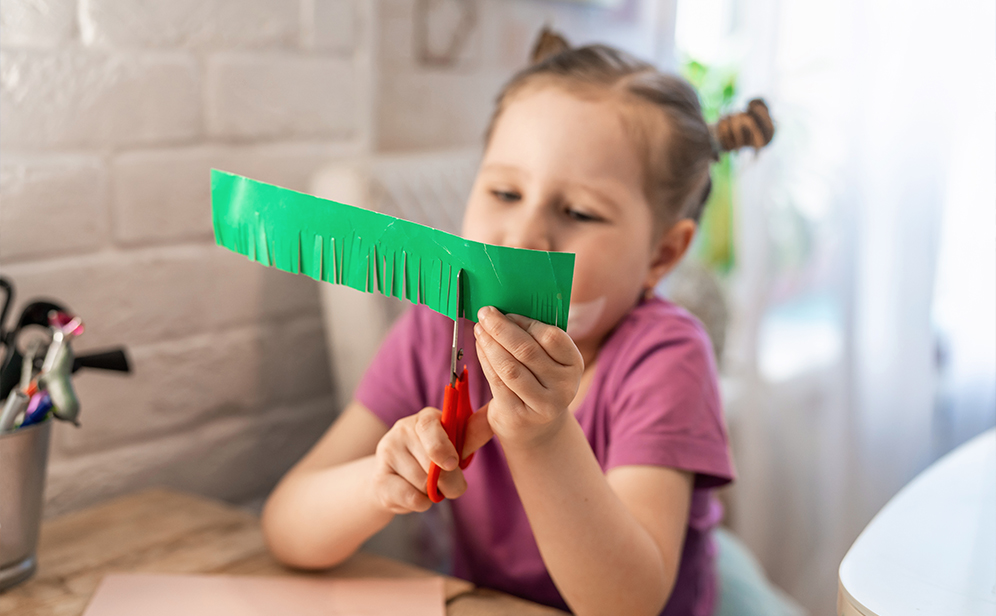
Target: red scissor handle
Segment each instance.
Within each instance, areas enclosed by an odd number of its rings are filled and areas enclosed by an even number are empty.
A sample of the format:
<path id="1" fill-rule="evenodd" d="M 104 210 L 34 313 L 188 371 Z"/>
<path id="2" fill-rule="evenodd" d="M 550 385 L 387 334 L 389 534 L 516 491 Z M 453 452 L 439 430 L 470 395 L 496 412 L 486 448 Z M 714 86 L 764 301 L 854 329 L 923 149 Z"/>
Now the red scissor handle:
<path id="1" fill-rule="evenodd" d="M 449 439 L 454 445 L 459 455 L 462 455 L 465 439 L 467 421 L 472 413 L 469 394 L 469 389 L 467 385 L 468 374 L 466 366 L 455 387 L 447 384 L 445 388 L 441 421 Z M 437 503 L 442 501 L 444 497 L 438 490 L 438 481 L 441 470 L 439 466 L 431 461 L 427 481 L 426 492 L 432 502 Z M 465 469 L 470 463 L 473 458 L 473 453 L 460 461 L 460 469 Z"/>

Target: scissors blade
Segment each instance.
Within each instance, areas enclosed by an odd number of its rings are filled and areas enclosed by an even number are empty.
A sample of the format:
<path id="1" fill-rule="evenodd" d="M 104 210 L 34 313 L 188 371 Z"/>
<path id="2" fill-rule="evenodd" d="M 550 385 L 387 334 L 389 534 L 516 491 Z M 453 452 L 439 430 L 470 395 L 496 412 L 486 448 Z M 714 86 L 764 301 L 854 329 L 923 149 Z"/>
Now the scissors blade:
<path id="1" fill-rule="evenodd" d="M 454 320 L 454 324 L 453 339 L 451 351 L 451 366 L 450 385 L 455 387 L 457 381 L 460 377 L 464 363 L 463 336 L 464 321 L 463 288 L 463 279 L 464 273 L 462 269 L 457 272 L 456 299 L 456 316 Z"/>

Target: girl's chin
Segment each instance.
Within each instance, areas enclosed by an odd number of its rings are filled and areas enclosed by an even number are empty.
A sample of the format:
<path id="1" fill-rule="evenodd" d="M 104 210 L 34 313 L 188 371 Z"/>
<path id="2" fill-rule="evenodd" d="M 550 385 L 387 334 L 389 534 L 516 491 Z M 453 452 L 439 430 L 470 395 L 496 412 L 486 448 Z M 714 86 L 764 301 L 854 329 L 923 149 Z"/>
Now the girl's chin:
<path id="1" fill-rule="evenodd" d="M 571 302 L 568 319 L 567 332 L 576 343 L 582 342 L 591 336 L 598 324 L 605 310 L 607 299 L 604 295 L 591 301 L 579 302 Z"/>

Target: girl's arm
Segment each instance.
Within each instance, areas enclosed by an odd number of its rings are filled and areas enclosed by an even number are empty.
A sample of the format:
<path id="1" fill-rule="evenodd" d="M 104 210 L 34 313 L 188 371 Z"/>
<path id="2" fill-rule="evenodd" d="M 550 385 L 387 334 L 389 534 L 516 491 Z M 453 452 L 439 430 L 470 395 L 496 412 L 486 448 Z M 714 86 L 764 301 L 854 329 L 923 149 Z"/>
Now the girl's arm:
<path id="1" fill-rule="evenodd" d="M 304 568 L 324 568 L 337 564 L 350 556 L 364 541 L 386 525 L 394 515 L 379 505 L 370 488 L 376 460 L 373 455 L 378 443 L 388 430 L 383 422 L 361 404 L 353 401 L 312 449 L 281 480 L 266 502 L 262 516 L 262 528 L 267 544 L 276 558 L 287 565 Z"/>
<path id="2" fill-rule="evenodd" d="M 355 400 L 305 457 L 286 474 L 267 501 L 262 516 L 263 533 L 270 549 L 277 559 L 291 566 L 306 568 L 325 568 L 338 564 L 353 554 L 363 542 L 386 525 L 395 514 L 427 510 L 432 504 L 424 492 L 430 460 L 444 469 L 439 478 L 439 489 L 447 497 L 456 498 L 466 490 L 466 482 L 458 466 L 457 454 L 440 422 L 441 413 L 438 409 L 426 408 L 395 423 L 390 429 L 374 414 Z M 484 413 L 468 422 L 464 457 L 486 443 L 493 436 Z"/>
<path id="3" fill-rule="evenodd" d="M 578 422 L 572 417 L 541 446 L 518 448 L 502 442 L 512 475 L 546 566 L 566 602 L 575 614 L 659 614 L 669 597 L 677 574 L 690 504 L 692 481 L 690 473 L 660 467 L 638 466 L 617 467 L 604 476 Z"/>
<path id="4" fill-rule="evenodd" d="M 658 467 L 619 467 L 604 476 L 581 428 L 568 408 L 577 390 L 583 366 L 580 354 L 565 332 L 542 323 L 485 308 L 475 329 L 479 356 L 494 397 L 488 408 L 488 421 L 502 444 L 510 469 L 545 564 L 564 599 L 576 614 L 659 614 L 670 595 L 677 572 L 691 500 L 692 479 L 689 473 Z"/>

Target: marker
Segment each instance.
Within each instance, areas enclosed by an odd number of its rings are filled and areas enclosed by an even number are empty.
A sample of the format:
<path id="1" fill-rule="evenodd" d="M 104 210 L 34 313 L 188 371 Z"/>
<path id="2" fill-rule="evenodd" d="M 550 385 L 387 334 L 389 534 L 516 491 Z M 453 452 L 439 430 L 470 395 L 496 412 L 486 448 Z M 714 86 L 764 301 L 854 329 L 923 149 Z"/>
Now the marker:
<path id="1" fill-rule="evenodd" d="M 20 429 L 46 420 L 50 411 L 53 406 L 51 398 L 47 391 L 43 393 L 38 393 L 32 397 L 30 402 L 25 412 L 24 418 L 20 425 Z"/>

